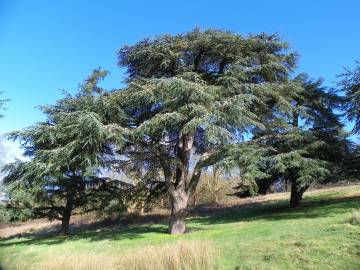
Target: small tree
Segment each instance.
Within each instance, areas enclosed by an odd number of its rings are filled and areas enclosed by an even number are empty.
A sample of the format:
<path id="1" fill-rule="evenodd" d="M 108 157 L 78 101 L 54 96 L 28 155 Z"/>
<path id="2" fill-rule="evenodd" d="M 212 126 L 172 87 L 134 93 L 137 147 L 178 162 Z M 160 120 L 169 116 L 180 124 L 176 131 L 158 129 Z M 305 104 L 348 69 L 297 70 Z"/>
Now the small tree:
<path id="1" fill-rule="evenodd" d="M 129 120 L 126 126 L 130 133 L 127 143 L 120 151 L 124 158 L 123 165 L 138 170 L 143 170 L 150 174 L 164 179 L 168 193 L 171 199 L 171 215 L 169 227 L 170 234 L 185 233 L 186 229 L 185 222 L 186 210 L 189 199 L 196 189 L 203 169 L 220 161 L 232 147 L 241 141 L 243 137 L 255 127 L 262 127 L 261 120 L 268 102 L 274 103 L 279 110 L 283 107 L 290 107 L 283 94 L 291 89 L 291 85 L 287 84 L 287 76 L 295 65 L 296 54 L 286 53 L 288 46 L 275 35 L 260 35 L 245 37 L 226 31 L 210 30 L 202 31 L 196 29 L 191 32 L 174 36 L 165 35 L 155 39 L 147 39 L 121 49 L 119 53 L 119 64 L 127 69 L 129 75 L 127 88 L 113 94 L 123 110 L 128 116 Z"/>

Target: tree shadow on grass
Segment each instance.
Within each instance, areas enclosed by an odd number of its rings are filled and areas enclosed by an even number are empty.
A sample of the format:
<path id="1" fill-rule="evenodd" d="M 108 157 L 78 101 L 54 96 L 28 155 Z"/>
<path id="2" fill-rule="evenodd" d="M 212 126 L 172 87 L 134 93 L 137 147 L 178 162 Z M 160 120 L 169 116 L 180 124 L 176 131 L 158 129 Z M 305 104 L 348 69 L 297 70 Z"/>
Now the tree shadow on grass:
<path id="1" fill-rule="evenodd" d="M 166 228 L 161 226 L 140 226 L 136 227 L 109 228 L 105 228 L 98 230 L 90 230 L 84 231 L 78 234 L 71 234 L 67 236 L 58 236 L 53 232 L 48 233 L 43 231 L 36 233 L 30 233 L 21 235 L 21 237 L 18 242 L 16 237 L 12 237 L 0 240 L 0 247 L 12 246 L 13 245 L 19 246 L 24 245 L 53 245 L 60 244 L 66 241 L 83 240 L 83 239 L 91 241 L 108 240 L 118 241 L 126 239 L 135 239 L 144 237 L 148 233 L 157 233 L 162 234 L 166 233 Z M 15 241 L 8 241 L 13 240 Z"/>
<path id="2" fill-rule="evenodd" d="M 226 208 L 219 208 L 212 210 L 210 209 L 196 216 L 198 217 L 191 218 L 191 222 L 193 223 L 205 225 L 229 223 L 243 221 L 266 220 L 277 221 L 275 220 L 296 219 L 308 219 L 321 218 L 327 216 L 335 215 L 348 212 L 352 209 L 360 206 L 360 195 L 342 198 L 335 198 L 311 200 L 305 200 L 300 207 L 294 208 L 290 207 L 287 200 L 283 200 L 275 202 L 263 202 L 250 205 L 240 206 L 234 206 Z"/>
<path id="3" fill-rule="evenodd" d="M 191 232 L 207 230 L 200 225 L 222 224 L 243 221 L 266 220 L 307 219 L 312 219 L 349 212 L 353 208 L 360 207 L 360 195 L 342 198 L 330 198 L 326 197 L 313 199 L 305 199 L 301 206 L 297 208 L 289 208 L 287 200 L 281 200 L 270 202 L 261 202 L 229 207 L 198 207 L 190 210 L 189 228 Z M 134 226 L 129 226 L 130 223 L 113 221 L 108 224 L 101 222 L 74 227 L 70 236 L 56 236 L 57 232 L 56 228 L 47 229 L 36 232 L 23 234 L 3 239 L 0 239 L 0 248 L 15 245 L 54 245 L 69 241 L 79 240 L 98 241 L 104 240 L 119 241 L 127 239 L 137 239 L 146 237 L 150 233 L 160 234 L 163 235 L 169 233 L 165 221 L 167 220 L 166 216 L 158 216 L 154 219 L 149 215 L 142 220 L 138 219 Z M 158 225 L 149 225 L 149 221 L 156 224 Z M 148 225 L 141 225 L 141 221 L 146 224 Z"/>
<path id="4" fill-rule="evenodd" d="M 71 235 L 65 236 L 59 236 L 57 230 L 55 229 L 42 230 L 37 232 L 22 234 L 16 237 L 13 236 L 8 238 L 0 239 L 0 248 L 14 245 L 18 246 L 39 245 L 55 245 L 63 243 L 67 241 L 87 240 L 88 242 L 106 240 L 115 241 L 128 240 L 144 238 L 149 234 L 157 234 L 161 235 L 168 234 L 168 230 L 167 225 L 163 223 L 160 223 L 156 225 L 142 225 L 132 226 L 120 225 L 109 227 L 104 227 L 100 229 L 94 229 L 92 225 L 89 229 L 85 229 L 81 226 L 72 231 Z M 190 232 L 200 231 L 205 229 L 194 226 L 190 226 Z"/>

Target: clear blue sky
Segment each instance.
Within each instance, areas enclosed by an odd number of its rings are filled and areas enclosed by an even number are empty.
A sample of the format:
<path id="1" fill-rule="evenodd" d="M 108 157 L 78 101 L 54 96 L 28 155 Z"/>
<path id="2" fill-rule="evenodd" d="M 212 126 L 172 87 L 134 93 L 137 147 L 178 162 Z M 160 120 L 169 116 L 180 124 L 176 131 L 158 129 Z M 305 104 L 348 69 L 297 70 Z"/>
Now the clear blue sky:
<path id="1" fill-rule="evenodd" d="M 140 1 L 78 0 L 46 1 L 30 0 L 26 1 L 8 0 L 0 0 L 0 88 L 11 101 L 7 105 L 6 117 L 0 120 L 0 133 L 29 126 L 43 118 L 35 106 L 52 103 L 61 97 L 60 88 L 75 92 L 78 84 L 94 69 L 99 66 L 110 71 L 112 75 L 104 82 L 104 86 L 111 88 L 120 87 L 124 77 L 123 73 L 116 65 L 116 51 L 125 44 L 131 44 L 143 38 L 164 33 L 178 33 L 190 30 L 197 26 L 203 28 L 220 28 L 234 31 L 243 34 L 264 32 L 278 33 L 291 44 L 292 48 L 300 53 L 299 72 L 306 71 L 313 77 L 323 77 L 326 84 L 332 85 L 344 66 L 352 66 L 355 60 L 360 58 L 360 0 L 308 0 L 288 1 L 284 0 L 260 1 L 227 1 L 179 1 Z"/>

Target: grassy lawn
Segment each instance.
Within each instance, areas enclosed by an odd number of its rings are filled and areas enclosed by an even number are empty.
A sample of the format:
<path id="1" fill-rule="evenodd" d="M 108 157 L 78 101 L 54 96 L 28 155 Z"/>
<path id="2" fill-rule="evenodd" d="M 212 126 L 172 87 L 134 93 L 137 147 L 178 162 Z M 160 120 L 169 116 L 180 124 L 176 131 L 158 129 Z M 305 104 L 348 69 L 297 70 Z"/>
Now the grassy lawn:
<path id="1" fill-rule="evenodd" d="M 59 255 L 74 254 L 88 256 L 94 255 L 109 258 L 121 256 L 125 252 L 149 246 L 155 250 L 165 244 L 183 241 L 205 242 L 213 246 L 216 251 L 214 257 L 216 269 L 360 269 L 360 225 L 352 225 L 347 222 L 353 210 L 360 207 L 360 186 L 354 186 L 335 190 L 321 192 L 306 196 L 302 206 L 296 209 L 289 209 L 285 200 L 279 200 L 246 206 L 232 207 L 208 216 L 190 218 L 188 224 L 191 233 L 179 236 L 173 236 L 166 234 L 167 224 L 146 225 L 126 228 L 105 228 L 100 231 L 90 230 L 68 237 L 57 237 L 39 238 L 30 235 L 26 237 L 0 240 L 0 261 L 5 270 L 18 269 L 27 269 Z"/>

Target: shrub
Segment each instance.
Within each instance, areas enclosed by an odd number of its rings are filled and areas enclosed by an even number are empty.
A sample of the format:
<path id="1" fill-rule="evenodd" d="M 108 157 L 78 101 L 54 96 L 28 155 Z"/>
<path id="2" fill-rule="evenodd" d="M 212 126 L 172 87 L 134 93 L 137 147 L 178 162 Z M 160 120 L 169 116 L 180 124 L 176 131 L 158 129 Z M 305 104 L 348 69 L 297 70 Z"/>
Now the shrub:
<path id="1" fill-rule="evenodd" d="M 15 207 L 11 207 L 4 205 L 0 204 L 0 223 L 14 222 L 21 221 L 25 221 L 30 219 L 33 217 L 32 213 L 30 209 L 19 209 Z"/>
<path id="2" fill-rule="evenodd" d="M 233 189 L 236 185 L 236 178 L 228 179 L 221 175 L 215 173 L 215 174 L 204 173 L 201 177 L 200 181 L 196 190 L 192 198 L 192 205 L 201 204 L 216 204 L 220 202 L 224 202 L 229 197 L 228 194 L 233 193 Z"/>

